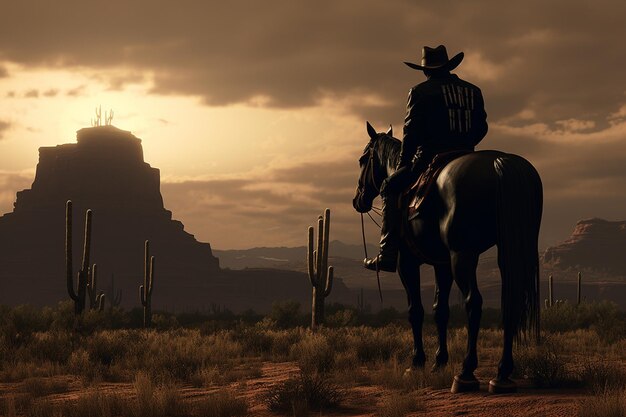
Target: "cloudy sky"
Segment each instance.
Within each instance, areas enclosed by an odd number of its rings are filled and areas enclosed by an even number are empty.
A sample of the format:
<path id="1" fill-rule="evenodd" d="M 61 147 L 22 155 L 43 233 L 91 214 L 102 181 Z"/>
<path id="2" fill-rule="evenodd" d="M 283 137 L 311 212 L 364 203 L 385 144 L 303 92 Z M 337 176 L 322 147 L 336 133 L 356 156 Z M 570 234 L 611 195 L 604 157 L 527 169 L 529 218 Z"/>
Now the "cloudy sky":
<path id="1" fill-rule="evenodd" d="M 360 219 L 350 206 L 358 173 L 357 158 L 366 142 L 365 119 L 383 131 L 391 123 L 400 136 L 408 89 L 423 79 L 423 75 L 404 66 L 401 61 L 418 61 L 422 45 L 446 44 L 451 55 L 464 50 L 466 58 L 456 73 L 483 88 L 491 131 L 480 146 L 522 154 L 538 168 L 545 185 L 545 207 L 541 241 L 543 247 L 567 238 L 577 220 L 590 217 L 626 219 L 626 24 L 626 2 L 583 0 L 504 2 L 494 0 L 455 2 L 340 0 L 293 1 L 174 1 L 154 0 L 92 2 L 87 0 L 23 1 L 4 2 L 0 16 L 0 213 L 10 211 L 17 191 L 31 186 L 40 147 L 75 141 L 75 131 L 89 125 L 96 106 L 115 110 L 113 124 L 142 138 L 146 161 L 161 170 L 164 202 L 195 236 L 219 249 L 306 244 L 306 229 L 326 206 L 333 212 L 332 237 L 356 244 L 360 241 Z M 374 228 L 370 228 L 370 241 L 376 241 Z"/>

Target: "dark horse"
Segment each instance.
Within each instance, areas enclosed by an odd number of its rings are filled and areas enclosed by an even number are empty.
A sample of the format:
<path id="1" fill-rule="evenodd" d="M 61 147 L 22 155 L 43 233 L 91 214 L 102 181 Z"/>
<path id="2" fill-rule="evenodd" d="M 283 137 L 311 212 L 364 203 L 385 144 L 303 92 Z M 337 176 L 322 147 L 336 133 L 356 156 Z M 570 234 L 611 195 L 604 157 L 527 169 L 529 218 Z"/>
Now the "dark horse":
<path id="1" fill-rule="evenodd" d="M 447 327 L 449 316 L 449 297 L 453 279 L 463 294 L 468 320 L 468 336 L 467 351 L 461 373 L 454 378 L 453 392 L 477 390 L 479 386 L 474 374 L 478 361 L 476 348 L 482 309 L 482 298 L 477 285 L 476 270 L 480 254 L 497 244 L 502 286 L 501 307 L 504 338 L 503 351 L 496 378 L 490 381 L 489 392 L 514 392 L 517 386 L 509 378 L 514 368 L 512 352 L 513 340 L 524 334 L 539 337 L 539 282 L 538 237 L 541 219 L 543 198 L 541 181 L 537 172 L 529 162 L 519 156 L 496 151 L 477 151 L 460 157 L 447 164 L 438 177 L 418 216 L 410 219 L 406 215 L 398 263 L 398 272 L 408 296 L 410 321 L 414 338 L 413 367 L 424 367 L 426 361 L 422 339 L 422 328 L 424 312 L 421 300 L 419 266 L 426 263 L 434 266 L 436 281 L 434 312 L 439 342 L 434 369 L 444 366 L 448 363 L 447 338 Z M 357 191 L 353 204 L 356 210 L 362 213 L 369 211 L 384 179 L 394 172 L 402 143 L 391 136 L 391 132 L 377 133 L 369 128 L 371 138 L 359 161 L 361 169 Z"/>

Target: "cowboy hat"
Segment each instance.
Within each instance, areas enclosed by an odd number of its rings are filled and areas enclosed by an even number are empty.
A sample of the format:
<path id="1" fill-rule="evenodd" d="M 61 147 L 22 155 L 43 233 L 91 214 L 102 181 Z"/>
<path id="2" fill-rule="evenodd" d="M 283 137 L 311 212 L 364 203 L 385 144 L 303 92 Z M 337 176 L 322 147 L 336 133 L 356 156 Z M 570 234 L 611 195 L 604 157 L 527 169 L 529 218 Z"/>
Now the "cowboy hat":
<path id="1" fill-rule="evenodd" d="M 464 53 L 462 51 L 450 59 L 448 59 L 448 55 L 445 46 L 440 45 L 435 48 L 424 46 L 422 50 L 422 56 L 421 65 L 408 62 L 403 62 L 408 66 L 417 70 L 433 70 L 440 69 L 450 71 L 457 67 L 460 64 L 464 57 Z"/>

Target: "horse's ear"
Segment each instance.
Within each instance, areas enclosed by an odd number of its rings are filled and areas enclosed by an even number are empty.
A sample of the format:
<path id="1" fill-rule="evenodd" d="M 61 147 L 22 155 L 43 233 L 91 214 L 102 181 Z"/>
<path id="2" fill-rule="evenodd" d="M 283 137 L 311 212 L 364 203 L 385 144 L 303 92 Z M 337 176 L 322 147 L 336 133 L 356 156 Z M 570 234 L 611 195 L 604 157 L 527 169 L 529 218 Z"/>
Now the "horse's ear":
<path id="1" fill-rule="evenodd" d="M 367 132 L 371 139 L 376 139 L 377 137 L 378 136 L 376 131 L 367 120 L 366 122 Z"/>
<path id="2" fill-rule="evenodd" d="M 393 135 L 393 129 L 391 124 L 390 123 L 388 131 L 386 133 L 387 135 L 392 137 Z"/>

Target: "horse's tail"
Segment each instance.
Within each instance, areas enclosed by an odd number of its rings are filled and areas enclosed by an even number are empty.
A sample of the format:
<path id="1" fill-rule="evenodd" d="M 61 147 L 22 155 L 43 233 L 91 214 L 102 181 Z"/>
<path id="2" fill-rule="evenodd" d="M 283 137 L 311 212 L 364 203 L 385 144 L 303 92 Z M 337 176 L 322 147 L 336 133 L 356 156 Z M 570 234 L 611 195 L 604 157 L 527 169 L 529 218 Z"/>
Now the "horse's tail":
<path id="1" fill-rule="evenodd" d="M 543 195 L 540 177 L 532 165 L 524 159 L 515 155 L 508 155 L 495 159 L 494 167 L 498 177 L 497 206 L 497 232 L 498 262 L 501 273 L 502 283 L 501 308 L 504 328 L 512 331 L 519 338 L 522 334 L 529 334 L 539 340 L 540 329 L 539 272 L 538 237 L 542 213 Z"/>

